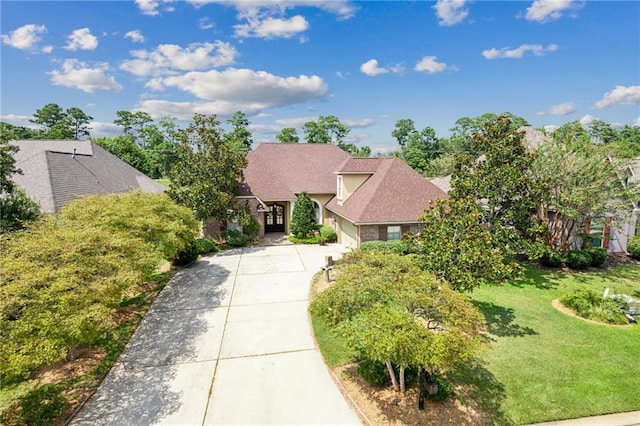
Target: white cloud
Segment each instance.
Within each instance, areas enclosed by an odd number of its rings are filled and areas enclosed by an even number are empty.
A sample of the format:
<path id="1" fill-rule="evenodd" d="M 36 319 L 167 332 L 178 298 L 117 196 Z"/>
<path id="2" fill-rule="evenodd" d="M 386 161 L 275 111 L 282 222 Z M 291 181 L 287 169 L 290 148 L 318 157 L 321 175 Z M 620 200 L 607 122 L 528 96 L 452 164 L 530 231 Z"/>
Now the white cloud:
<path id="1" fill-rule="evenodd" d="M 92 121 L 89 125 L 91 128 L 91 137 L 112 137 L 118 135 L 122 133 L 122 129 L 120 126 L 113 123 L 105 122 Z"/>
<path id="2" fill-rule="evenodd" d="M 175 0 L 135 0 L 136 4 L 142 13 L 146 15 L 155 16 L 159 15 L 160 13 L 158 9 L 162 8 L 163 11 L 168 12 L 174 12 L 175 8 L 171 4 Z"/>
<path id="3" fill-rule="evenodd" d="M 28 116 L 12 114 L 8 114 L 4 115 L 0 115 L 0 120 L 15 123 L 21 123 L 17 125 L 21 125 L 28 124 L 29 120 L 33 118 L 33 116 Z"/>
<path id="4" fill-rule="evenodd" d="M 49 45 L 47 46 L 45 46 L 40 50 L 44 53 L 51 53 L 53 50 L 53 46 Z"/>
<path id="5" fill-rule="evenodd" d="M 240 12 L 244 13 L 248 12 L 255 13 L 267 13 L 270 17 L 277 13 L 282 14 L 288 9 L 292 9 L 298 7 L 316 7 L 338 16 L 339 19 L 349 19 L 355 15 L 357 8 L 352 2 L 345 0 L 334 0 L 330 1 L 324 0 L 188 0 L 187 2 L 197 7 L 212 3 L 221 4 L 233 7 Z"/>
<path id="6" fill-rule="evenodd" d="M 468 9 L 465 8 L 466 0 L 438 0 L 436 5 L 432 6 L 436 13 L 440 25 L 447 26 L 455 25 L 462 22 L 468 15 Z"/>
<path id="7" fill-rule="evenodd" d="M 133 74 L 140 76 L 159 75 L 171 73 L 178 71 L 191 71 L 213 67 L 219 67 L 233 64 L 237 55 L 236 49 L 228 43 L 220 41 L 216 41 L 212 43 L 193 43 L 184 48 L 173 44 L 166 44 L 158 45 L 153 51 L 143 50 L 135 50 L 130 53 L 136 59 L 126 60 L 121 63 L 120 68 Z"/>
<path id="8" fill-rule="evenodd" d="M 86 63 L 73 59 L 68 59 L 63 62 L 61 70 L 55 70 L 47 73 L 51 75 L 51 82 L 55 85 L 60 85 L 78 89 L 88 93 L 99 91 L 120 92 L 123 87 L 116 81 L 114 77 L 106 75 L 109 66 L 105 63 L 100 63 L 91 69 Z"/>
<path id="9" fill-rule="evenodd" d="M 546 111 L 539 112 L 538 115 L 566 115 L 571 113 L 575 111 L 576 107 L 575 103 L 570 102 L 566 102 L 553 106 Z"/>
<path id="10" fill-rule="evenodd" d="M 546 125 L 542 128 L 548 133 L 552 133 L 560 127 L 561 126 L 555 125 Z"/>
<path id="11" fill-rule="evenodd" d="M 0 37 L 3 43 L 12 47 L 19 49 L 32 49 L 41 39 L 40 35 L 48 31 L 44 25 L 27 24 L 9 33 L 9 35 L 2 34 Z"/>
<path id="12" fill-rule="evenodd" d="M 308 117 L 301 117 L 281 119 L 276 120 L 276 124 L 282 125 L 282 127 L 291 127 L 298 128 L 302 129 L 305 123 L 310 121 L 314 121 L 318 119 L 317 115 L 312 117 L 306 116 Z"/>
<path id="13" fill-rule="evenodd" d="M 131 39 L 133 42 L 138 43 L 143 43 L 144 41 L 144 37 L 140 30 L 133 30 L 126 33 L 125 33 L 124 37 L 127 38 Z"/>
<path id="14" fill-rule="evenodd" d="M 559 19 L 567 11 L 572 11 L 581 8 L 585 2 L 578 2 L 571 0 L 535 0 L 527 10 L 525 18 L 530 21 L 534 21 L 543 23 Z"/>
<path id="15" fill-rule="evenodd" d="M 346 127 L 351 128 L 365 128 L 370 126 L 376 123 L 375 119 L 370 119 L 366 118 L 368 119 L 347 119 L 342 121 L 342 122 Z"/>
<path id="16" fill-rule="evenodd" d="M 245 24 L 239 24 L 234 26 L 236 36 L 248 38 L 250 37 L 270 39 L 275 37 L 290 38 L 309 29 L 309 24 L 304 17 L 299 14 L 288 19 L 282 18 L 277 18 L 269 17 L 261 19 L 257 19 L 253 17 L 248 17 L 248 22 Z"/>
<path id="17" fill-rule="evenodd" d="M 455 71 L 458 68 L 451 66 L 447 65 L 446 63 L 438 62 L 436 56 L 424 56 L 421 60 L 417 62 L 414 68 L 415 71 L 422 71 L 431 74 L 439 73 L 447 70 L 451 70 Z"/>
<path id="18" fill-rule="evenodd" d="M 638 117 L 635 121 L 633 125 L 634 126 L 639 126 L 640 128 L 640 117 Z"/>
<path id="19" fill-rule="evenodd" d="M 493 48 L 482 52 L 482 55 L 489 60 L 500 58 L 519 59 L 523 57 L 526 52 L 531 52 L 536 56 L 541 56 L 548 52 L 554 52 L 558 50 L 558 45 L 554 44 L 550 44 L 545 47 L 539 44 L 534 45 L 528 44 L 523 44 L 517 48 L 511 49 L 507 47 L 499 49 Z"/>
<path id="20" fill-rule="evenodd" d="M 614 90 L 607 92 L 602 99 L 595 104 L 595 108 L 601 109 L 616 105 L 634 105 L 640 103 L 640 86 L 616 86 Z"/>
<path id="21" fill-rule="evenodd" d="M 327 95 L 327 85 L 319 76 L 280 77 L 264 71 L 255 71 L 248 69 L 237 69 L 231 68 L 224 71 L 211 70 L 206 72 L 191 72 L 178 76 L 174 76 L 154 80 L 155 89 L 171 87 L 190 93 L 202 99 L 219 102 L 223 101 L 244 105 L 237 109 L 256 111 L 266 108 L 283 106 L 298 103 L 321 100 Z"/>
<path id="22" fill-rule="evenodd" d="M 369 76 L 376 76 L 380 74 L 388 73 L 390 71 L 385 68 L 379 68 L 377 59 L 370 59 L 370 60 L 362 64 L 360 68 L 361 72 Z"/>
<path id="23" fill-rule="evenodd" d="M 237 110 L 242 110 L 245 114 L 250 116 L 259 112 L 261 108 L 260 106 L 248 104 L 241 104 L 224 101 L 202 102 L 174 102 L 163 100 L 151 100 L 144 100 L 134 109 L 136 110 L 148 112 L 154 119 L 158 119 L 164 116 L 170 116 L 175 117 L 180 121 L 190 121 L 196 113 L 208 115 L 216 114 L 219 119 L 230 118 Z"/>
<path id="24" fill-rule="evenodd" d="M 203 17 L 198 20 L 198 27 L 203 30 L 207 30 L 212 28 L 214 27 L 214 23 L 207 17 Z"/>
<path id="25" fill-rule="evenodd" d="M 67 46 L 63 47 L 67 50 L 94 50 L 98 45 L 98 40 L 95 36 L 91 34 L 89 28 L 83 28 L 74 30 L 67 38 L 68 38 Z"/>
<path id="26" fill-rule="evenodd" d="M 251 133 L 255 134 L 268 135 L 280 133 L 282 126 L 263 124 L 249 124 L 248 129 Z"/>
<path id="27" fill-rule="evenodd" d="M 587 114 L 588 115 L 584 115 L 579 121 L 582 126 L 585 127 L 589 126 L 593 121 L 597 119 L 597 118 L 591 115 Z"/>

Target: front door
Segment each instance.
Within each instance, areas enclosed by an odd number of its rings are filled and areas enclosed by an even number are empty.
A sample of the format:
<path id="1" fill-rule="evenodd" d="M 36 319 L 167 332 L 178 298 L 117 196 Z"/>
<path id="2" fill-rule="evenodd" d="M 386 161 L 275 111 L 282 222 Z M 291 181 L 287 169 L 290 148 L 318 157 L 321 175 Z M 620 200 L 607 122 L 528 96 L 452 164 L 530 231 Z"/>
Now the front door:
<path id="1" fill-rule="evenodd" d="M 265 213 L 265 232 L 285 232 L 285 209 L 284 205 L 274 204 L 269 207 L 269 211 Z"/>

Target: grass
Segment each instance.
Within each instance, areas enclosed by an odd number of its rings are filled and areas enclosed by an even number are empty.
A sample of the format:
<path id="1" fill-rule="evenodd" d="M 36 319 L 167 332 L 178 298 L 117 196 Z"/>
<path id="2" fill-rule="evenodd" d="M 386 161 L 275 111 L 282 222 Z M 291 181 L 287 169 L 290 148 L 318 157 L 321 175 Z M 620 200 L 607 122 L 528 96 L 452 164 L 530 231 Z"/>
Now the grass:
<path id="1" fill-rule="evenodd" d="M 528 267 L 524 279 L 501 286 L 488 286 L 477 289 L 471 295 L 475 305 L 484 313 L 488 324 L 489 349 L 482 355 L 482 369 L 489 380 L 472 384 L 478 394 L 486 393 L 495 395 L 500 401 L 484 401 L 486 409 L 492 413 L 499 423 L 525 424 L 553 420 L 636 410 L 640 410 L 640 394 L 637 389 L 640 372 L 640 326 L 618 327 L 590 323 L 561 313 L 551 306 L 551 301 L 579 288 L 589 288 L 602 293 L 606 286 L 617 292 L 640 296 L 640 266 L 626 265 L 594 273 L 567 274 Z M 459 378 L 473 382 L 472 370 L 461 373 Z M 495 393 L 496 383 L 502 391 Z"/>
<path id="2" fill-rule="evenodd" d="M 155 179 L 155 181 L 167 187 L 169 187 L 170 183 L 170 179 Z"/>
<path id="3" fill-rule="evenodd" d="M 500 286 L 486 286 L 477 289 L 470 295 L 474 303 L 486 317 L 488 348 L 477 360 L 457 366 L 448 377 L 455 383 L 469 385 L 474 398 L 493 419 L 495 424 L 523 424 L 620 412 L 640 410 L 640 394 L 637 390 L 640 373 L 640 325 L 620 327 L 592 323 L 561 313 L 551 305 L 551 301 L 579 288 L 589 288 L 602 293 L 607 286 L 611 291 L 640 297 L 640 265 L 624 265 L 592 273 L 563 273 L 527 267 L 525 276 L 520 280 Z M 342 339 L 320 320 L 312 317 L 315 335 L 326 362 L 331 368 L 355 361 L 355 355 L 349 351 Z"/>

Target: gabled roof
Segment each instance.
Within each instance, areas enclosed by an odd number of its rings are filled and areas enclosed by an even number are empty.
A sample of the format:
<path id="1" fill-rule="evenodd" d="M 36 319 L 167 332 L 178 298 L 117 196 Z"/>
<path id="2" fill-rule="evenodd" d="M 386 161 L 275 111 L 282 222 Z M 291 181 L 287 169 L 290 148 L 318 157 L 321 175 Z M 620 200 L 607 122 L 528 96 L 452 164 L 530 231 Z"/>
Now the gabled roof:
<path id="1" fill-rule="evenodd" d="M 45 212 L 55 212 L 65 203 L 83 195 L 116 193 L 139 189 L 145 192 L 164 192 L 166 188 L 91 141 L 57 140 L 18 140 L 9 142 L 21 149 L 15 154 L 16 166 L 23 172 L 12 176 L 13 180 L 26 190 L 28 195 L 40 204 L 41 210 Z"/>
<path id="2" fill-rule="evenodd" d="M 367 163 L 365 169 L 375 168 L 372 174 L 341 206 L 334 197 L 325 207 L 329 210 L 357 224 L 394 223 L 414 223 L 422 215 L 430 200 L 447 198 L 446 194 L 398 158 L 377 158 L 373 159 L 353 159 L 357 162 Z"/>
<path id="3" fill-rule="evenodd" d="M 329 144 L 296 144 L 262 143 L 247 156 L 248 164 L 244 171 L 244 181 L 240 186 L 238 196 L 258 196 L 262 201 L 283 200 L 295 200 L 298 193 L 305 191 L 312 194 L 336 194 L 336 179 L 333 172 L 339 170 L 344 163 L 351 158 L 349 154 L 337 146 Z"/>

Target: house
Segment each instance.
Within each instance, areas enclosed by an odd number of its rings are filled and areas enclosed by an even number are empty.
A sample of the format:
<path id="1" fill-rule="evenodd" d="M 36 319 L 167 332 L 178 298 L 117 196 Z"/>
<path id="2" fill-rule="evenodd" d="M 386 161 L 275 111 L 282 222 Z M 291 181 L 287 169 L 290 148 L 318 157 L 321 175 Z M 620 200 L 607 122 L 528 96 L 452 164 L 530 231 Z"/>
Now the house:
<path id="1" fill-rule="evenodd" d="M 26 190 L 27 195 L 37 202 L 43 212 L 56 212 L 67 202 L 85 195 L 117 193 L 137 190 L 154 193 L 163 192 L 166 188 L 91 141 L 65 140 L 16 140 L 9 143 L 18 147 L 19 151 L 15 155 L 15 166 L 21 170 L 23 174 L 14 174 L 11 179 Z"/>
<path id="2" fill-rule="evenodd" d="M 403 233 L 420 229 L 418 220 L 431 200 L 446 198 L 446 194 L 428 181 L 398 158 L 354 158 L 337 146 L 329 144 L 295 144 L 263 143 L 247 156 L 248 165 L 244 171 L 244 180 L 240 186 L 238 197 L 240 202 L 247 202 L 261 227 L 261 235 L 271 232 L 289 232 L 289 225 L 298 193 L 306 191 L 316 206 L 316 222 L 333 227 L 337 233 L 339 242 L 348 247 L 358 247 L 364 241 L 400 239 Z"/>

